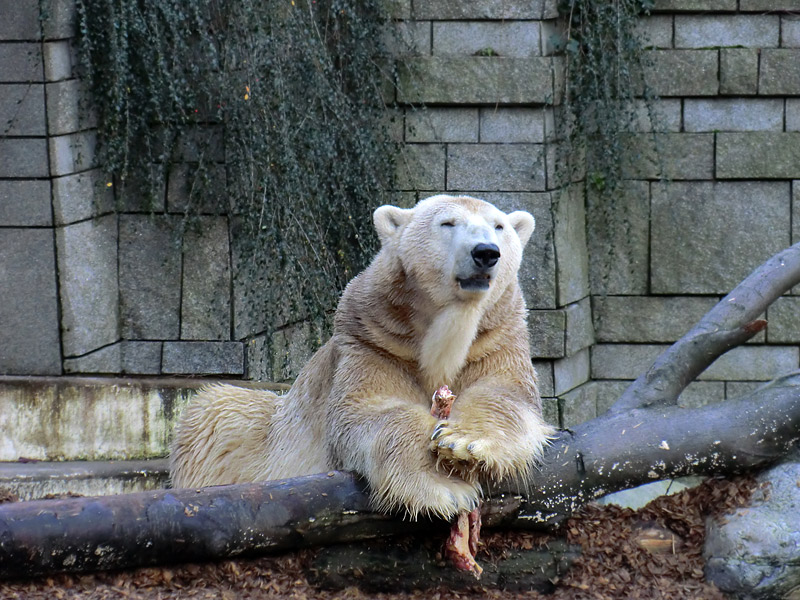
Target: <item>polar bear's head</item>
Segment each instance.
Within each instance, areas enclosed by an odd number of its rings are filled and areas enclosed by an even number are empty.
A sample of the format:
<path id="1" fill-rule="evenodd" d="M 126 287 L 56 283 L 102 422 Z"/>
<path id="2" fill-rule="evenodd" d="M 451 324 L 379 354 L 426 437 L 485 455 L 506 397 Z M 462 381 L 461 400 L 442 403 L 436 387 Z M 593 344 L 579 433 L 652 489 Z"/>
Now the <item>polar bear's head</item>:
<path id="1" fill-rule="evenodd" d="M 498 297 L 514 281 L 521 262 L 522 249 L 529 239 L 535 227 L 534 219 L 528 212 L 518 211 L 506 214 L 488 202 L 464 196 L 437 195 L 421 201 L 410 210 L 391 206 L 381 206 L 374 212 L 374 223 L 384 251 L 394 254 L 398 257 L 404 269 L 437 305 L 445 305 L 457 300 L 469 302 Z"/>

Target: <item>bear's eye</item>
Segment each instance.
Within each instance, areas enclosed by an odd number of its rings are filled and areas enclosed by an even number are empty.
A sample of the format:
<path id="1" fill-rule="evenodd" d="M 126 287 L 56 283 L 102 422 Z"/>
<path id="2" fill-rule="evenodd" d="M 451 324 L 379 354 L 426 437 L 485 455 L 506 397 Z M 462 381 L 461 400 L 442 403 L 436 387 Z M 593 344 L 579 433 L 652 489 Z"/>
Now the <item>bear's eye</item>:
<path id="1" fill-rule="evenodd" d="M 502 231 L 504 228 L 502 224 L 499 224 L 494 228 L 498 231 Z"/>
<path id="2" fill-rule="evenodd" d="M 440 223 L 441 227 L 454 227 L 454 222 L 450 221 L 445 221 L 445 222 Z"/>

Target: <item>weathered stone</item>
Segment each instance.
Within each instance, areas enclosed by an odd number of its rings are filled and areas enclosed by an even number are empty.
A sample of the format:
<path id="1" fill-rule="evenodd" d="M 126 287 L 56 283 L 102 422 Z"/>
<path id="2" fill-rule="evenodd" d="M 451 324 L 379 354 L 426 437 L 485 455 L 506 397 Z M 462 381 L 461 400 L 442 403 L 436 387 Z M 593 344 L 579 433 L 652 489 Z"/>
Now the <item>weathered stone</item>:
<path id="1" fill-rule="evenodd" d="M 95 127 L 97 122 L 96 113 L 89 102 L 85 90 L 81 81 L 77 79 L 70 79 L 46 84 L 47 90 L 47 107 L 48 129 L 49 135 L 60 135 L 72 133 L 88 128 Z"/>
<path id="2" fill-rule="evenodd" d="M 50 206 L 50 182 L 46 180 L 0 180 L 0 222 L 4 226 L 47 226 L 52 225 L 52 216 Z"/>
<path id="3" fill-rule="evenodd" d="M 402 147 L 396 161 L 395 188 L 399 190 L 445 190 L 445 169 L 446 162 L 444 145 L 436 144 L 407 144 Z"/>
<path id="4" fill-rule="evenodd" d="M 43 78 L 43 68 L 41 44 L 24 42 L 22 43 L 0 44 L 0 82 L 22 83 L 41 82 Z"/>
<path id="5" fill-rule="evenodd" d="M 707 96 L 717 94 L 719 87 L 719 58 L 717 50 L 661 50 L 657 49 L 649 52 L 647 57 L 646 80 L 648 88 L 656 95 L 661 97 L 674 96 Z"/>
<path id="6" fill-rule="evenodd" d="M 567 392 L 587 382 L 590 377 L 590 356 L 589 349 L 587 348 L 572 355 L 553 362 L 554 391 L 557 396 L 561 396 Z"/>
<path id="7" fill-rule="evenodd" d="M 554 88 L 552 71 L 554 67 L 552 58 L 530 58 L 526 59 L 495 57 L 433 57 L 419 58 L 413 57 L 403 61 L 399 66 L 398 101 L 402 103 L 451 104 L 508 104 L 553 102 Z"/>
<path id="8" fill-rule="evenodd" d="M 297 376 L 323 342 L 321 336 L 314 332 L 309 322 L 305 322 L 289 326 L 275 332 L 269 339 L 266 335 L 259 336 L 249 341 L 246 346 L 247 378 L 264 381 L 283 382 L 292 382 Z"/>
<path id="9" fill-rule="evenodd" d="M 48 138 L 50 162 L 50 174 L 57 177 L 74 173 L 98 167 L 95 151 L 97 136 L 95 131 L 84 131 L 76 133 L 55 137 Z"/>
<path id="10" fill-rule="evenodd" d="M 699 48 L 735 46 L 760 48 L 777 47 L 780 36 L 780 17 L 776 15 L 702 15 L 682 16 L 675 16 L 675 48 Z"/>
<path id="11" fill-rule="evenodd" d="M 786 132 L 795 132 L 800 131 L 800 98 L 786 98 Z"/>
<path id="12" fill-rule="evenodd" d="M 177 339 L 179 335 L 181 263 L 181 250 L 178 237 L 178 221 L 167 217 L 143 215 L 120 215 L 119 254 L 120 286 L 120 314 L 123 338 L 134 340 L 154 340 Z"/>
<path id="13" fill-rule="evenodd" d="M 793 10 L 800 10 L 800 0 L 740 0 L 739 5 L 739 9 L 742 11 L 770 11 Z"/>
<path id="14" fill-rule="evenodd" d="M 45 105 L 44 84 L 0 84 L 0 136 L 43 136 L 47 134 L 45 122 Z"/>
<path id="15" fill-rule="evenodd" d="M 710 404 L 721 402 L 725 400 L 725 383 L 713 381 L 696 381 L 689 384 L 683 391 L 678 399 L 678 406 L 686 408 L 698 408 Z"/>
<path id="16" fill-rule="evenodd" d="M 682 122 L 682 101 L 678 99 L 650 99 L 648 100 L 636 100 L 631 121 L 626 127 L 626 131 L 643 133 L 656 132 L 680 132 Z"/>
<path id="17" fill-rule="evenodd" d="M 712 179 L 714 175 L 714 135 L 709 133 L 659 133 L 654 135 L 648 134 L 639 134 L 627 136 L 622 168 L 624 177 L 632 179 L 654 179 L 665 178 L 671 180 L 685 180 Z"/>
<path id="18" fill-rule="evenodd" d="M 84 356 L 64 359 L 64 369 L 66 373 L 81 374 L 119 374 L 142 375 L 159 375 L 161 370 L 162 342 L 144 342 L 122 341 L 100 349 Z"/>
<path id="19" fill-rule="evenodd" d="M 530 338 L 531 354 L 534 359 L 551 358 L 560 358 L 565 356 L 565 334 L 566 318 L 563 310 L 529 310 L 527 319 Z"/>
<path id="20" fill-rule="evenodd" d="M 453 2 L 449 0 L 416 0 L 413 4 L 413 18 L 420 19 L 460 20 L 472 19 L 476 20 L 491 19 L 537 19 L 542 17 L 545 3 L 543 0 L 524 1 L 520 0 L 488 0 L 480 2 Z"/>
<path id="21" fill-rule="evenodd" d="M 542 191 L 546 188 L 544 150 L 541 144 L 453 144 L 448 147 L 447 158 L 447 190 L 475 190 Z"/>
<path id="22" fill-rule="evenodd" d="M 648 370 L 655 360 L 668 346 L 652 344 L 596 344 L 591 351 L 591 373 L 593 379 L 633 380 Z"/>
<path id="23" fill-rule="evenodd" d="M 647 260 L 649 243 L 650 215 L 650 185 L 643 181 L 623 181 L 616 192 L 613 207 L 607 207 L 608 198 L 600 195 L 593 188 L 589 190 L 590 196 L 587 233 L 591 289 L 594 294 L 646 294 L 649 274 Z"/>
<path id="24" fill-rule="evenodd" d="M 598 342 L 674 342 L 684 334 L 718 302 L 716 298 L 678 296 L 671 297 L 659 296 L 593 296 L 593 314 L 596 334 Z"/>
<path id="25" fill-rule="evenodd" d="M 724 382 L 725 390 L 725 399 L 734 399 L 743 397 L 752 393 L 757 389 L 769 383 L 759 382 L 727 381 L 729 382 Z"/>
<path id="26" fill-rule="evenodd" d="M 15 0 L 0 0 L 0 14 L 2 18 L 0 22 L 0 41 L 23 40 L 35 41 L 41 38 L 39 18 L 39 7 L 32 3 Z"/>
<path id="27" fill-rule="evenodd" d="M 736 133 L 732 132 L 717 134 L 717 143 L 716 176 L 721 179 L 768 179 L 772 178 L 785 179 L 800 178 L 800 132 L 748 132 Z"/>
<path id="28" fill-rule="evenodd" d="M 787 48 L 800 48 L 800 19 L 795 15 L 786 15 L 781 17 L 781 46 Z M 798 2 L 798 6 L 800 6 L 800 2 Z"/>
<path id="29" fill-rule="evenodd" d="M 563 306 L 581 300 L 589 294 L 589 282 L 586 234 L 586 216 L 581 187 L 573 186 L 571 188 L 558 192 L 557 198 L 554 202 L 554 241 L 556 250 L 557 290 L 558 305 Z"/>
<path id="30" fill-rule="evenodd" d="M 635 27 L 635 33 L 642 46 L 648 48 L 671 48 L 673 44 L 673 19 L 672 15 L 647 15 L 639 17 Z"/>
<path id="31" fill-rule="evenodd" d="M 557 427 L 562 427 L 559 412 L 559 398 L 545 396 L 541 396 L 542 410 L 542 416 L 545 422 Z"/>
<path id="32" fill-rule="evenodd" d="M 243 344 L 239 342 L 176 342 L 168 341 L 163 343 L 162 372 L 166 374 L 219 375 L 241 375 L 244 371 L 244 353 Z"/>
<path id="33" fill-rule="evenodd" d="M 771 306 L 767 309 L 767 319 L 768 323 L 767 334 L 767 340 L 771 343 L 796 343 L 800 342 L 800 297 L 791 297 L 785 296 L 775 300 Z"/>
<path id="34" fill-rule="evenodd" d="M 548 396 L 551 397 L 555 395 L 554 386 L 553 363 L 552 361 L 533 360 L 533 365 L 536 371 L 539 391 L 542 397 Z"/>
<path id="35" fill-rule="evenodd" d="M 579 301 L 570 305 L 565 308 L 566 320 L 566 332 L 565 351 L 567 356 L 571 356 L 580 351 L 591 346 L 595 341 L 594 330 L 592 319 L 591 303 L 588 296 Z"/>
<path id="36" fill-rule="evenodd" d="M 540 25 L 538 21 L 445 21 L 433 23 L 433 43 L 432 47 L 434 55 L 473 55 L 488 54 L 492 56 L 523 58 L 541 55 L 540 34 Z"/>
<path id="37" fill-rule="evenodd" d="M 566 428 L 571 428 L 596 417 L 597 415 L 597 405 L 596 401 L 597 391 L 594 382 L 590 382 L 570 391 L 559 397 L 559 403 L 561 422 L 561 427 Z"/>
<path id="38" fill-rule="evenodd" d="M 543 143 L 545 139 L 545 111 L 541 109 L 515 108 L 480 109 L 480 143 Z"/>
<path id="39" fill-rule="evenodd" d="M 62 225 L 71 223 L 109 212 L 114 209 L 114 195 L 110 180 L 98 169 L 82 172 L 53 179 L 53 211 L 55 216 L 56 224 Z"/>
<path id="40" fill-rule="evenodd" d="M 388 55 L 393 56 L 424 55 L 431 55 L 431 23 L 427 21 L 396 21 L 385 27 L 385 32 L 382 39 L 384 47 Z"/>
<path id="41" fill-rule="evenodd" d="M 784 103 L 783 99 L 719 99 L 685 99 L 684 104 L 684 126 L 686 131 L 698 132 L 705 131 L 782 131 L 783 125 Z"/>
<path id="42" fill-rule="evenodd" d="M 187 214 L 223 214 L 230 206 L 229 197 L 230 193 L 227 188 L 227 182 L 226 165 L 218 163 L 203 164 L 204 172 L 200 173 L 196 165 L 191 165 L 184 163 L 179 163 L 172 166 L 169 172 L 166 190 L 167 211 Z M 191 190 L 195 192 L 194 197 Z"/>
<path id="43" fill-rule="evenodd" d="M 792 182 L 792 213 L 793 217 L 792 222 L 792 244 L 800 243 L 800 181 L 797 180 Z"/>
<path id="44" fill-rule="evenodd" d="M 231 283 L 230 254 L 227 219 L 223 217 L 199 217 L 191 224 L 184 237 L 183 267 L 182 274 L 183 283 L 181 302 L 181 340 L 229 340 L 231 335 L 230 309 L 231 301 L 230 295 Z"/>
<path id="45" fill-rule="evenodd" d="M 0 138 L 0 178 L 40 178 L 48 176 L 47 140 L 43 138 Z"/>
<path id="46" fill-rule="evenodd" d="M 0 374 L 27 375 L 56 375 L 61 373 L 61 360 L 53 234 L 52 229 L 32 229 L 0 228 L 0 281 L 2 285 L 2 301 L 0 307 Z"/>
<path id="47" fill-rule="evenodd" d="M 592 382 L 596 391 L 596 404 L 598 416 L 604 414 L 621 396 L 624 391 L 631 383 L 631 381 L 599 380 Z"/>
<path id="48" fill-rule="evenodd" d="M 790 228 L 790 191 L 788 182 L 673 182 L 669 184 L 654 185 L 652 203 L 651 275 L 652 292 L 659 294 L 707 293 L 723 294 L 728 292 L 762 262 L 789 245 Z M 736 236 L 729 235 L 732 230 L 737 232 Z"/>
<path id="49" fill-rule="evenodd" d="M 654 10 L 659 11 L 679 12 L 684 11 L 692 12 L 701 11 L 736 11 L 737 7 L 737 0 L 656 0 Z"/>
<path id="50" fill-rule="evenodd" d="M 43 45 L 44 51 L 44 72 L 45 80 L 49 82 L 72 78 L 74 75 L 74 67 L 79 63 L 76 55 L 77 51 L 70 40 L 62 40 L 60 41 L 45 42 Z"/>
<path id="51" fill-rule="evenodd" d="M 82 355 L 118 340 L 120 335 L 118 297 L 117 218 L 115 214 L 97 219 L 85 221 L 57 229 L 56 234 L 58 257 L 61 310 L 62 344 L 65 355 L 71 356 Z"/>
<path id="52" fill-rule="evenodd" d="M 758 87 L 758 72 L 759 50 L 754 48 L 722 48 L 720 52 L 720 94 L 725 95 L 753 95 L 757 93 Z"/>
<path id="53" fill-rule="evenodd" d="M 75 37 L 77 32 L 77 3 L 73 0 L 41 0 L 42 18 L 42 26 L 45 39 L 62 39 Z"/>
<path id="54" fill-rule="evenodd" d="M 720 381 L 731 380 L 767 381 L 797 369 L 800 365 L 800 348 L 793 346 L 759 346 L 745 345 L 732 349 L 720 357 L 705 371 L 697 378 L 701 380 L 715 380 Z"/>
<path id="55" fill-rule="evenodd" d="M 800 95 L 800 49 L 772 49 L 764 48 L 761 52 L 759 83 L 759 95 Z"/>
<path id="56" fill-rule="evenodd" d="M 423 108 L 406 110 L 405 127 L 405 141 L 410 142 L 479 142 L 479 118 L 478 109 L 472 108 Z"/>
<path id="57" fill-rule="evenodd" d="M 786 462 L 757 475 L 757 481 L 763 485 L 756 490 L 747 507 L 736 509 L 733 513 L 707 519 L 704 551 L 706 579 L 725 592 L 740 598 L 796 598 L 800 587 L 800 530 L 797 518 L 800 511 L 800 494 L 797 489 L 800 478 L 800 462 Z"/>
<path id="58" fill-rule="evenodd" d="M 518 278 L 528 309 L 553 309 L 557 306 L 556 299 L 555 255 L 553 241 L 553 227 L 551 197 L 549 193 L 485 193 L 478 196 L 492 203 L 505 212 L 511 212 L 515 210 L 526 210 L 535 217 L 535 230 L 523 253 L 523 260 L 518 274 Z"/>

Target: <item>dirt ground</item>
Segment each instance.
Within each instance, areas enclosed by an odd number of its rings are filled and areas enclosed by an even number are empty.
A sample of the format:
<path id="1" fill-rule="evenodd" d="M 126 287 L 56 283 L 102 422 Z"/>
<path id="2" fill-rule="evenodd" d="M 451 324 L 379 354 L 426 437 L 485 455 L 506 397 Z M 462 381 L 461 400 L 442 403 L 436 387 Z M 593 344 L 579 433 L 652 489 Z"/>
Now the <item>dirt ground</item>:
<path id="1" fill-rule="evenodd" d="M 581 547 L 581 557 L 556 585 L 553 595 L 542 596 L 535 592 L 511 592 L 477 587 L 467 592 L 443 589 L 394 594 L 368 594 L 354 588 L 337 591 L 319 590 L 309 584 L 305 574 L 315 550 L 308 550 L 272 557 L 78 575 L 60 574 L 38 579 L 0 582 L 0 599 L 145 599 L 149 600 L 174 599 L 319 599 L 323 600 L 375 598 L 381 600 L 531 599 L 550 598 L 554 600 L 657 599 L 690 599 L 721 600 L 726 597 L 712 585 L 704 581 L 702 551 L 706 515 L 723 514 L 747 503 L 756 485 L 749 477 L 733 480 L 710 480 L 696 488 L 658 499 L 638 511 L 611 506 L 589 505 L 567 523 L 560 534 Z M 547 542 L 546 536 L 521 532 L 487 532 L 477 560 L 490 560 L 513 548 L 528 548 Z"/>

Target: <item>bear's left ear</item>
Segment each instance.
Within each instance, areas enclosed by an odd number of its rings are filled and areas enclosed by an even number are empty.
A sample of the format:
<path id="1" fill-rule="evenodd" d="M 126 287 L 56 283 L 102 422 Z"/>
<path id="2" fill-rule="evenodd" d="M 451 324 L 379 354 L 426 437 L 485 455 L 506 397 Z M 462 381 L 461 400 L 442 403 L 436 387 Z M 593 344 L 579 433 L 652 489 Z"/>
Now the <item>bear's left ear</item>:
<path id="1" fill-rule="evenodd" d="M 411 220 L 413 209 L 404 209 L 389 205 L 384 205 L 377 208 L 373 215 L 373 222 L 382 246 L 395 237 L 398 232 Z"/>
<path id="2" fill-rule="evenodd" d="M 534 218 L 530 213 L 523 211 L 516 211 L 507 215 L 508 218 L 513 228 L 515 229 L 523 247 L 526 245 L 534 230 L 535 226 L 535 222 Z"/>

